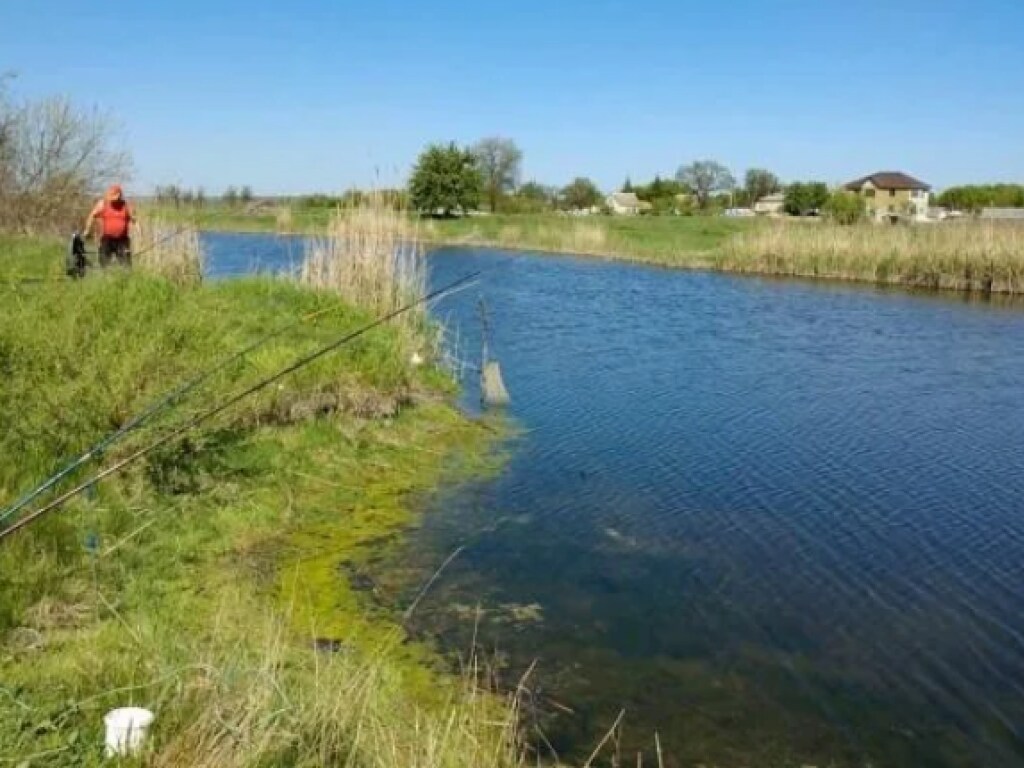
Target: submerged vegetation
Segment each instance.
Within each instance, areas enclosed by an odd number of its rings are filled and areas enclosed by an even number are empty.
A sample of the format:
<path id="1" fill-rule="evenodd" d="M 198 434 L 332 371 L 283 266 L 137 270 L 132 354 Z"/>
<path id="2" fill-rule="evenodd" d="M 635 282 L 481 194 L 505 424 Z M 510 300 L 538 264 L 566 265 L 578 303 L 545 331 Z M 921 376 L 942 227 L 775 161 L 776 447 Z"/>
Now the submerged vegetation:
<path id="1" fill-rule="evenodd" d="M 219 416 L 214 422 L 162 448 L 0 544 L 0 761 L 37 766 L 101 765 L 103 713 L 116 706 L 143 705 L 157 713 L 146 765 L 207 765 L 500 766 L 521 764 L 514 707 L 482 691 L 474 674 L 455 680 L 432 668 L 431 655 L 407 641 L 402 625 L 365 605 L 343 574 L 374 555 L 409 523 L 408 495 L 428 489 L 455 464 L 480 469 L 491 433 L 460 415 L 448 401 L 453 383 L 435 361 L 411 366 L 404 332 L 384 325 Z M 370 311 L 292 282 L 265 278 L 205 284 L 175 282 L 143 270 L 93 273 L 81 281 L 62 280 L 62 243 L 0 237 L 5 312 L 0 325 L 0 360 L 6 381 L 0 393 L 0 495 L 5 505 L 173 386 L 282 325 L 307 318 L 248 357 L 211 378 L 178 407 L 110 448 L 102 463 L 117 461 L 191 415 L 372 318 Z"/>

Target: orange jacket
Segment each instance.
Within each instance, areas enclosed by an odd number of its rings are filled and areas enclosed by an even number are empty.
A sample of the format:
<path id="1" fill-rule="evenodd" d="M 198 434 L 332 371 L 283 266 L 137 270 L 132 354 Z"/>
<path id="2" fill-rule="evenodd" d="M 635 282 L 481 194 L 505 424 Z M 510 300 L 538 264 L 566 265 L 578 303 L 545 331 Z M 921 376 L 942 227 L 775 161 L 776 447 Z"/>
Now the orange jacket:
<path id="1" fill-rule="evenodd" d="M 125 200 L 111 201 L 104 199 L 95 206 L 92 213 L 92 219 L 101 219 L 102 225 L 101 233 L 103 237 L 122 238 L 129 235 L 129 225 L 133 219 L 131 206 Z"/>

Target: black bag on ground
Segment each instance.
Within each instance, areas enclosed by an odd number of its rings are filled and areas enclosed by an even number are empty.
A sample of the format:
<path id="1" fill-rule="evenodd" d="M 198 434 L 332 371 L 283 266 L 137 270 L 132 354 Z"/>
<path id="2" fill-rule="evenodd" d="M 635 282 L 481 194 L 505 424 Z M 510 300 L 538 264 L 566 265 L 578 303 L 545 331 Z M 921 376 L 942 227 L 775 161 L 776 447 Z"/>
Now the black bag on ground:
<path id="1" fill-rule="evenodd" d="M 72 237 L 70 241 L 66 258 L 66 274 L 70 277 L 78 279 L 84 277 L 86 270 L 90 265 L 87 258 L 85 243 L 84 239 L 76 232 Z"/>

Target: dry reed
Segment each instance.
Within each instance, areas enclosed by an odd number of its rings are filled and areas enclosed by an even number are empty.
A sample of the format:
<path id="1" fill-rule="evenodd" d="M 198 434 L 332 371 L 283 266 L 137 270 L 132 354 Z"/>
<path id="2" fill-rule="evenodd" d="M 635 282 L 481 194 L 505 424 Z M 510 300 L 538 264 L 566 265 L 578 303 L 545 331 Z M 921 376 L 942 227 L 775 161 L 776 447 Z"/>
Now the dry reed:
<path id="1" fill-rule="evenodd" d="M 215 642 L 207 644 L 207 652 L 174 678 L 173 683 L 144 703 L 165 714 L 158 723 L 167 737 L 158 735 L 148 763 L 156 767 L 181 765 L 235 768 L 262 765 L 348 765 L 372 768 L 478 768 L 520 768 L 526 758 L 519 738 L 518 694 L 502 697 L 490 690 L 475 661 L 451 688 L 433 690 L 430 706 L 410 697 L 402 668 L 390 657 L 400 646 L 400 638 L 369 653 L 340 642 L 338 654 L 294 646 L 279 616 L 248 630 L 245 642 L 238 640 L 226 617 L 216 623 Z M 161 705 L 164 696 L 176 701 L 173 709 Z"/>
<path id="2" fill-rule="evenodd" d="M 141 271 L 161 276 L 180 284 L 192 284 L 200 281 L 203 273 L 204 257 L 198 231 L 195 227 L 184 225 L 171 225 L 159 219 L 144 219 L 140 223 L 133 239 L 133 266 Z"/>
<path id="3" fill-rule="evenodd" d="M 310 240 L 298 276 L 300 282 L 317 290 L 335 292 L 348 302 L 379 316 L 395 310 L 422 295 L 426 287 L 426 262 L 417 226 L 405 211 L 397 210 L 378 197 L 372 196 L 361 204 L 339 209 L 332 218 L 324 233 Z M 402 328 L 421 330 L 425 314 L 425 308 L 401 316 Z"/>
<path id="4" fill-rule="evenodd" d="M 293 230 L 294 222 L 293 212 L 290 206 L 281 206 L 275 210 L 275 224 L 277 233 L 288 233 Z"/>
<path id="5" fill-rule="evenodd" d="M 815 226 L 801 226 L 786 222 L 772 222 L 735 235 L 725 242 L 715 260 L 715 266 L 721 270 L 862 281 L 910 286 L 1013 294 L 1024 292 L 1024 227 L 1006 223 L 969 221 L 965 222 L 900 226 L 872 225 L 843 226 L 823 223 Z"/>

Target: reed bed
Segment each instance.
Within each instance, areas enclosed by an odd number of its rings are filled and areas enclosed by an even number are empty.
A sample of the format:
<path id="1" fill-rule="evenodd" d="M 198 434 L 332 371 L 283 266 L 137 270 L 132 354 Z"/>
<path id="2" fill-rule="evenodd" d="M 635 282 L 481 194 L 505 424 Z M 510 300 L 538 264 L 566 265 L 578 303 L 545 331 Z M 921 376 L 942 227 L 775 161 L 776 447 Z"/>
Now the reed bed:
<path id="1" fill-rule="evenodd" d="M 142 220 L 133 239 L 133 252 L 138 255 L 133 259 L 133 266 L 143 272 L 158 275 L 181 285 L 193 284 L 201 281 L 204 267 L 204 256 L 197 227 L 185 224 L 171 224 L 159 218 Z"/>
<path id="2" fill-rule="evenodd" d="M 347 302 L 380 316 L 396 310 L 423 295 L 426 289 L 426 260 L 416 222 L 404 211 L 397 210 L 378 197 L 371 197 L 361 204 L 340 209 L 333 215 L 324 232 L 309 241 L 298 276 L 299 283 L 319 291 L 330 291 L 338 294 Z M 422 307 L 401 316 L 399 323 L 404 329 L 423 330 L 426 309 Z"/>
<path id="3" fill-rule="evenodd" d="M 1012 294 L 1024 293 L 1024 227 L 1010 223 L 968 221 L 964 222 L 894 226 L 866 224 L 846 226 L 825 223 L 803 225 L 786 222 L 772 222 L 743 231 L 726 240 L 715 256 L 713 265 L 720 270 L 871 282 L 916 287 Z"/>

